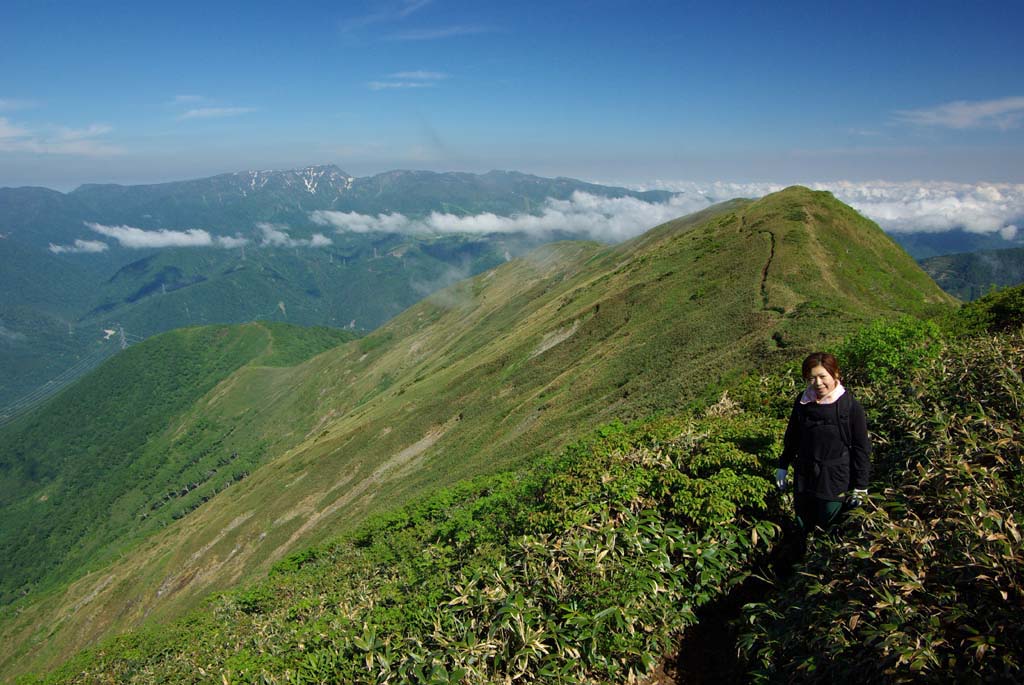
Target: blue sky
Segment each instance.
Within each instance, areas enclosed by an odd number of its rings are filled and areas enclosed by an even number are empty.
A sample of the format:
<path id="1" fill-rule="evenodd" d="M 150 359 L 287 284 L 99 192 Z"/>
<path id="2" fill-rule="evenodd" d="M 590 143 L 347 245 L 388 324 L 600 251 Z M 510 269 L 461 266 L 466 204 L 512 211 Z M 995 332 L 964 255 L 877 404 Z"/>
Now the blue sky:
<path id="1" fill-rule="evenodd" d="M 1024 182 L 1024 50 L 1020 49 L 1024 2 L 760 3 L 615 2 L 611 1 L 490 3 L 431 0 L 281 3 L 65 3 L 8 1 L 0 11 L 0 186 L 42 185 L 67 191 L 83 182 L 142 183 L 191 178 L 244 169 L 290 168 L 331 162 L 358 176 L 396 168 L 479 171 L 497 168 L 621 183 L 641 183 L 656 179 L 777 183 L 842 180 Z"/>

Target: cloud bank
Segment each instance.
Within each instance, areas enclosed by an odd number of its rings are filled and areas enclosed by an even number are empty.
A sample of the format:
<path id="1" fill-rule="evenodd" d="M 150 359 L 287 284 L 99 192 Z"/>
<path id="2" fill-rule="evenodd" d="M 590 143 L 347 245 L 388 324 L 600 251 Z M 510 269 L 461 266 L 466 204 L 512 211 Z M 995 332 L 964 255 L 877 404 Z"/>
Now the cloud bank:
<path id="1" fill-rule="evenodd" d="M 713 204 L 738 197 L 757 198 L 783 189 L 784 185 L 775 183 L 679 182 L 661 180 L 633 187 L 638 190 L 664 189 L 675 193 L 667 202 L 653 203 L 630 197 L 608 198 L 577 191 L 568 200 L 547 199 L 536 214 L 499 215 L 487 213 L 465 216 L 436 212 L 420 219 L 397 213 L 371 215 L 349 212 L 319 210 L 308 214 L 313 223 L 341 233 L 385 232 L 412 235 L 523 233 L 541 238 L 567 233 L 604 242 L 624 241 L 664 222 L 707 208 Z M 942 232 L 958 229 L 977 234 L 998 235 L 1007 240 L 1024 239 L 1024 184 L 897 183 L 880 181 L 861 183 L 839 181 L 806 183 L 812 189 L 829 191 L 891 233 Z M 147 230 L 130 226 L 110 226 L 89 222 L 85 226 L 127 248 L 200 247 L 239 248 L 251 242 L 243 236 L 214 236 L 204 229 L 172 230 Z M 308 238 L 293 238 L 287 225 L 262 222 L 256 224 L 256 241 L 261 247 L 320 248 L 332 245 L 332 239 L 320 232 Z M 102 241 L 77 240 L 73 245 L 49 245 L 53 253 L 100 252 L 108 248 Z"/>
<path id="2" fill-rule="evenodd" d="M 213 235 L 207 230 L 198 228 L 182 230 L 164 229 L 149 230 L 126 225 L 111 226 L 94 222 L 85 222 L 86 226 L 94 232 L 117 241 L 120 246 L 129 249 L 151 249 L 193 247 L 211 247 L 227 249 L 240 248 L 250 243 L 250 239 L 238 234 L 233 236 Z M 297 239 L 289 235 L 289 226 L 262 222 L 255 225 L 260 237 L 260 247 L 325 247 L 333 244 L 331 239 L 321 233 L 315 233 L 308 239 Z M 106 242 L 79 239 L 72 245 L 49 245 L 50 251 L 56 253 L 101 252 L 109 248 Z"/>
<path id="3" fill-rule="evenodd" d="M 123 247 L 131 249 L 163 248 L 172 247 L 207 247 L 214 246 L 226 248 L 239 247 L 247 243 L 247 239 L 237 236 L 212 236 L 208 231 L 201 229 L 190 229 L 182 231 L 165 229 L 147 230 L 126 225 L 110 226 L 92 222 L 85 222 L 86 226 L 100 234 L 115 239 Z"/>
<path id="4" fill-rule="evenodd" d="M 896 233 L 919 232 L 943 232 L 955 229 L 981 234 L 1000 234 L 1004 239 L 1013 240 L 1024 220 L 1024 184 L 895 183 L 877 182 L 864 184 L 844 183 L 816 184 L 811 187 L 830 190 L 839 198 L 876 222 L 886 231 Z"/>
<path id="5" fill-rule="evenodd" d="M 466 216 L 435 212 L 422 219 L 414 219 L 395 213 L 372 216 L 353 212 L 317 211 L 311 213 L 310 218 L 315 224 L 332 227 L 339 232 L 366 232 L 375 231 L 412 234 L 477 233 L 524 233 L 542 236 L 564 231 L 582 235 L 605 242 L 615 242 L 635 236 L 658 224 L 702 209 L 710 204 L 705 198 L 679 194 L 666 203 L 651 203 L 631 197 L 607 198 L 576 191 L 569 200 L 547 199 L 538 215 L 522 214 L 506 217 L 488 213 Z"/>
<path id="6" fill-rule="evenodd" d="M 1024 224 L 1024 184 L 1003 184 L 987 183 L 969 184 L 946 182 L 894 182 L 876 181 L 859 183 L 838 181 L 834 182 L 812 182 L 803 184 L 815 190 L 828 190 L 841 200 L 880 225 L 883 230 L 893 233 L 928 232 L 935 233 L 958 229 L 980 234 L 998 234 L 1011 241 Z M 633 186 L 641 190 L 660 189 L 673 191 L 689 197 L 704 197 L 709 204 L 737 197 L 756 198 L 782 189 L 785 185 L 770 183 L 704 183 L 659 181 Z"/>

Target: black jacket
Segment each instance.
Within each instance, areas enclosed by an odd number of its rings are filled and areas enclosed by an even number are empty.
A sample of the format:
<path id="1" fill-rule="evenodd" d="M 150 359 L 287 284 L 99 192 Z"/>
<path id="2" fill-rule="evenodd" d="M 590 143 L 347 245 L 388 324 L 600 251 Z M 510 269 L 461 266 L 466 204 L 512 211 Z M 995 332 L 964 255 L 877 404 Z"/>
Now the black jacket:
<path id="1" fill-rule="evenodd" d="M 796 492 L 810 494 L 823 499 L 838 500 L 841 493 L 854 489 L 866 489 L 869 481 L 871 447 L 864 410 L 848 390 L 836 402 L 829 404 L 801 404 L 799 395 L 794 404 L 784 438 L 783 451 L 779 460 L 779 468 L 787 468 L 794 463 L 794 487 Z"/>

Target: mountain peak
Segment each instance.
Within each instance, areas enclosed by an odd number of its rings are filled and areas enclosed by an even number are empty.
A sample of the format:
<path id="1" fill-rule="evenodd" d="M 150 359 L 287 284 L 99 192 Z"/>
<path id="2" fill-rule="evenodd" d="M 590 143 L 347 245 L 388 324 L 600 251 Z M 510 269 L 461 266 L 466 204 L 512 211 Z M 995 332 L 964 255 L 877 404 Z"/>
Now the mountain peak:
<path id="1" fill-rule="evenodd" d="M 283 170 L 251 170 L 225 175 L 237 181 L 241 180 L 247 191 L 262 189 L 268 186 L 279 187 L 297 187 L 311 194 L 329 193 L 338 194 L 350 189 L 355 178 L 335 165 L 315 165 L 297 169 Z"/>

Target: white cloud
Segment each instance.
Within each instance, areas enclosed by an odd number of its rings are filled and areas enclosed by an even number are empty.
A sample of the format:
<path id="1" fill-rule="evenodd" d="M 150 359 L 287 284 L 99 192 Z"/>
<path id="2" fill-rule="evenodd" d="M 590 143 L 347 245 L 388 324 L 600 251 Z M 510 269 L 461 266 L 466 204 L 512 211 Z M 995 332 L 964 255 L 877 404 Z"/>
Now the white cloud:
<path id="1" fill-rule="evenodd" d="M 261 222 L 255 225 L 263 236 L 262 245 L 273 247 L 324 247 L 332 244 L 331 239 L 319 233 L 313 234 L 310 239 L 294 239 L 288 233 L 288 227 L 284 225 Z"/>
<path id="2" fill-rule="evenodd" d="M 488 213 L 465 216 L 435 212 L 424 218 L 412 218 L 396 213 L 367 215 L 354 212 L 316 211 L 310 214 L 311 220 L 318 225 L 331 227 L 339 232 L 382 232 L 414 234 L 521 232 L 538 235 L 567 231 L 602 241 L 613 242 L 630 238 L 666 221 L 698 211 L 716 203 L 739 197 L 756 198 L 784 189 L 785 185 L 776 183 L 676 182 L 659 180 L 651 183 L 631 186 L 638 190 L 663 189 L 676 193 L 668 202 L 652 203 L 634 198 L 608 198 L 577 192 L 568 200 L 547 199 L 537 215 L 520 214 L 509 217 Z M 813 189 L 831 191 L 837 198 L 853 207 L 889 232 L 938 232 L 960 229 L 975 233 L 998 234 L 1007 239 L 1016 237 L 1024 219 L 1024 184 L 893 183 L 878 181 L 867 183 L 836 182 L 804 184 Z"/>
<path id="3" fill-rule="evenodd" d="M 412 227 L 413 222 L 403 215 L 398 213 L 380 214 L 375 217 L 354 212 L 345 212 L 322 210 L 312 211 L 310 216 L 314 223 L 335 228 L 339 232 L 348 232 L 361 233 L 377 231 L 392 233 L 411 233 L 417 231 Z"/>
<path id="4" fill-rule="evenodd" d="M 375 12 L 348 19 L 341 23 L 340 27 L 341 33 L 351 33 L 364 28 L 378 24 L 384 24 L 396 22 L 404 19 L 431 3 L 433 0 L 405 0 L 397 3 L 392 2 L 378 3 L 384 7 Z"/>
<path id="5" fill-rule="evenodd" d="M 994 128 L 1005 130 L 1019 127 L 1024 121 L 1024 97 L 1016 96 L 983 101 L 956 101 L 929 108 L 897 111 L 896 116 L 899 120 L 916 125 L 935 126 L 957 129 L 980 128 Z"/>
<path id="6" fill-rule="evenodd" d="M 887 232 L 941 232 L 957 229 L 984 234 L 998 233 L 1011 240 L 1024 218 L 1024 184 L 929 182 L 856 182 L 838 181 L 834 182 L 811 182 L 803 184 L 815 190 L 827 190 L 877 223 Z M 783 189 L 783 184 L 763 183 L 744 184 L 719 182 L 711 183 L 659 181 L 630 186 L 640 190 L 662 189 L 707 199 L 708 204 L 736 197 L 756 198 Z"/>
<path id="7" fill-rule="evenodd" d="M 12 123 L 6 118 L 0 117 L 0 146 L 4 145 L 5 141 L 14 141 L 31 136 L 31 133 L 26 129 Z"/>
<path id="8" fill-rule="evenodd" d="M 263 245 L 276 246 L 288 246 L 292 238 L 283 230 L 287 227 L 268 223 L 258 223 L 256 226 L 263 235 Z"/>
<path id="9" fill-rule="evenodd" d="M 213 240 L 209 232 L 202 229 L 189 229 L 184 231 L 161 229 L 151 231 L 125 225 L 111 226 L 90 222 L 84 224 L 94 231 L 118 241 L 122 247 L 134 249 L 176 247 L 198 247 L 209 246 L 213 244 Z"/>
<path id="10" fill-rule="evenodd" d="M 912 183 L 879 182 L 851 183 L 847 182 L 812 184 L 814 188 L 830 190 L 840 199 L 875 221 L 887 232 L 940 232 L 956 229 L 982 234 L 999 233 L 1005 237 L 1016 233 L 1015 227 L 1024 217 L 1024 184 L 964 184 L 944 182 Z"/>
<path id="11" fill-rule="evenodd" d="M 372 216 L 353 212 L 315 211 L 309 215 L 317 225 L 331 226 L 340 232 L 363 232 L 374 231 L 417 234 L 522 232 L 537 235 L 551 234 L 558 231 L 566 231 L 604 241 L 619 241 L 635 236 L 656 225 L 706 207 L 710 203 L 704 198 L 679 195 L 664 203 L 651 203 L 631 197 L 607 198 L 576 191 L 569 200 L 547 199 L 538 215 L 520 214 L 509 217 L 488 213 L 466 216 L 435 212 L 422 219 L 414 219 L 395 213 Z"/>
<path id="12" fill-rule="evenodd" d="M 76 239 L 73 245 L 58 245 L 51 243 L 49 245 L 49 250 L 55 254 L 70 253 L 97 253 L 105 251 L 110 247 L 104 241 L 96 241 Z"/>
<path id="13" fill-rule="evenodd" d="M 416 70 L 414 71 L 404 71 L 393 73 L 386 77 L 390 80 L 373 81 L 367 84 L 371 90 L 433 88 L 441 81 L 450 77 L 448 73 L 434 71 Z"/>
<path id="14" fill-rule="evenodd" d="M 148 249 L 178 247 L 218 247 L 229 249 L 241 247 L 249 243 L 248 239 L 237 234 L 233 236 L 214 236 L 204 229 L 171 230 L 167 229 L 147 230 L 126 225 L 110 226 L 86 221 L 85 225 L 96 232 L 116 240 L 123 247 L 133 249 Z M 92 241 L 79 241 L 75 244 Z"/>
<path id="15" fill-rule="evenodd" d="M 178 105 L 199 103 L 205 100 L 204 96 L 198 95 L 182 94 L 184 95 L 176 95 L 173 99 L 172 104 Z"/>
<path id="16" fill-rule="evenodd" d="M 206 107 L 191 109 L 185 112 L 178 117 L 181 120 L 215 118 L 222 118 L 242 115 L 256 111 L 256 108 L 248 107 Z"/>
<path id="17" fill-rule="evenodd" d="M 112 131 L 111 126 L 100 124 L 93 124 L 84 129 L 73 129 L 64 127 L 58 128 L 57 135 L 60 140 L 69 141 L 78 141 L 93 138 L 104 135 Z"/>

